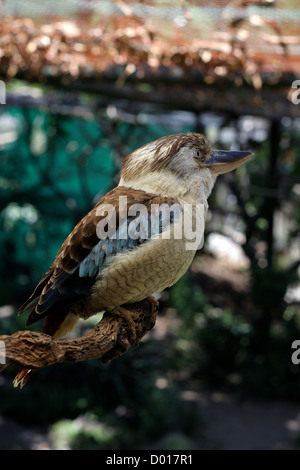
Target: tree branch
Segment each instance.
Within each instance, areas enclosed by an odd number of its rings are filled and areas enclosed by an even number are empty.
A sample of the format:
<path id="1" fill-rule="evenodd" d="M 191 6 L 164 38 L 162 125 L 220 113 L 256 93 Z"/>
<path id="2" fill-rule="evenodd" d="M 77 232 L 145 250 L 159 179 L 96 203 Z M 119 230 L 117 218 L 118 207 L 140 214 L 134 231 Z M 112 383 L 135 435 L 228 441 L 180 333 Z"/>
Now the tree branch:
<path id="1" fill-rule="evenodd" d="M 17 366 L 23 369 L 40 369 L 61 362 L 73 362 L 99 358 L 103 363 L 107 363 L 127 352 L 131 348 L 129 327 L 125 319 L 112 312 L 105 312 L 100 322 L 90 331 L 84 336 L 79 338 L 62 340 L 56 340 L 52 337 L 44 333 L 29 331 L 19 331 L 11 335 L 4 335 L 0 336 L 0 341 L 4 342 L 6 348 L 0 348 L 0 370 L 7 366 L 12 365 Z M 158 307 L 158 302 L 150 297 L 143 301 L 123 307 L 130 311 L 135 324 L 137 343 L 155 324 Z"/>

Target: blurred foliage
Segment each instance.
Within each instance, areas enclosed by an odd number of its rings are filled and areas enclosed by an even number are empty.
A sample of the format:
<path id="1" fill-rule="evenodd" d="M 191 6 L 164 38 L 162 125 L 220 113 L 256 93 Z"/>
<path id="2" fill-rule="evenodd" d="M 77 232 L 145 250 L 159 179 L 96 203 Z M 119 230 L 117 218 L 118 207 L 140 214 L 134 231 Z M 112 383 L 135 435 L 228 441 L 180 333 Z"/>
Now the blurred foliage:
<path id="1" fill-rule="evenodd" d="M 20 390 L 12 390 L 10 381 L 1 388 L 1 411 L 3 415 L 27 424 L 50 426 L 54 441 L 60 449 L 65 446 L 76 449 L 111 448 L 143 448 L 144 444 L 153 445 L 168 434 L 176 431 L 187 438 L 192 434 L 197 420 L 192 403 L 181 400 L 180 391 L 175 383 L 161 389 L 156 382 L 157 370 L 156 345 L 150 343 L 141 343 L 139 349 L 134 349 L 124 356 L 106 366 L 95 360 L 85 363 L 67 364 L 39 371 L 32 379 L 31 386 Z M 13 379 L 13 371 L 9 371 L 9 379 Z"/>
<path id="2" fill-rule="evenodd" d="M 249 321 L 242 317 L 234 315 L 233 311 L 216 308 L 209 304 L 201 291 L 186 275 L 172 289 L 170 295 L 170 305 L 176 309 L 182 320 L 182 324 L 176 333 L 175 352 L 169 364 L 170 368 L 181 368 L 189 371 L 191 377 L 200 380 L 206 379 L 210 386 L 233 392 L 240 398 L 251 397 L 273 399 L 286 397 L 295 400 L 299 400 L 300 386 L 300 374 L 299 367 L 291 363 L 291 343 L 293 338 L 299 337 L 300 315 L 296 308 L 290 307 L 286 309 L 285 314 L 281 320 L 274 321 L 271 326 L 267 345 L 263 345 L 259 342 L 261 335 Z"/>
<path id="3" fill-rule="evenodd" d="M 108 429 L 96 420 L 89 419 L 82 422 L 78 419 L 74 421 L 70 420 L 63 420 L 55 424 L 52 428 L 52 432 L 54 436 L 54 442 L 57 447 L 79 450 L 105 450 L 114 449 L 117 444 L 116 435 L 116 431 Z"/>

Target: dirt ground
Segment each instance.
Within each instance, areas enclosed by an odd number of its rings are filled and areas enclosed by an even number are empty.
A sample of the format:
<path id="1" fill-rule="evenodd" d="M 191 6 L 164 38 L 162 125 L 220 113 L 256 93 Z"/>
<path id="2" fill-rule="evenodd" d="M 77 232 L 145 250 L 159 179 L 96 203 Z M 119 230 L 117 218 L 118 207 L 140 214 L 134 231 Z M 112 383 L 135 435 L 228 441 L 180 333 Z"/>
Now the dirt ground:
<path id="1" fill-rule="evenodd" d="M 216 392 L 207 391 L 202 393 L 198 393 L 186 391 L 183 395 L 185 399 L 198 403 L 199 421 L 199 428 L 195 433 L 192 443 L 192 447 L 197 449 L 244 450 L 287 450 L 298 449 L 295 440 L 300 434 L 300 407 L 283 401 L 270 403 L 254 403 L 249 401 L 242 403 L 235 403 L 229 396 Z M 12 449 L 53 450 L 55 447 L 46 429 L 38 428 L 28 429 L 17 423 L 0 416 L 0 449 Z M 168 443 L 173 441 L 169 438 Z"/>
<path id="2" fill-rule="evenodd" d="M 204 422 L 204 430 L 205 438 L 204 442 L 205 448 L 231 450 L 253 450 L 266 449 L 270 450 L 285 449 L 297 449 L 296 439 L 300 434 L 300 406 L 283 401 L 268 403 L 256 403 L 249 401 L 241 403 L 236 403 L 228 396 L 218 392 L 205 392 L 198 397 L 199 414 L 202 418 Z"/>

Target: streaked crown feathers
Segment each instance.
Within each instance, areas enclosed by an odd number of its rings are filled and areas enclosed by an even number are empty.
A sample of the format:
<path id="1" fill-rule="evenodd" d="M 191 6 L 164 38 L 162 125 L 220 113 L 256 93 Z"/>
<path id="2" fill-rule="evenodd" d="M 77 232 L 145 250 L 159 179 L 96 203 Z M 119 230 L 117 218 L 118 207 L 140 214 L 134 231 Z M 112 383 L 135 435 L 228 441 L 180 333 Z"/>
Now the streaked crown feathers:
<path id="1" fill-rule="evenodd" d="M 132 179 L 145 172 L 155 172 L 164 170 L 168 170 L 176 174 L 180 173 L 182 165 L 178 161 L 174 161 L 174 157 L 182 152 L 182 150 L 195 149 L 196 152 L 198 149 L 204 162 L 211 152 L 211 147 L 209 142 L 204 135 L 196 133 L 186 133 L 184 134 L 179 134 L 162 137 L 153 142 L 146 144 L 125 157 L 123 161 L 123 167 L 121 173 L 122 180 Z"/>

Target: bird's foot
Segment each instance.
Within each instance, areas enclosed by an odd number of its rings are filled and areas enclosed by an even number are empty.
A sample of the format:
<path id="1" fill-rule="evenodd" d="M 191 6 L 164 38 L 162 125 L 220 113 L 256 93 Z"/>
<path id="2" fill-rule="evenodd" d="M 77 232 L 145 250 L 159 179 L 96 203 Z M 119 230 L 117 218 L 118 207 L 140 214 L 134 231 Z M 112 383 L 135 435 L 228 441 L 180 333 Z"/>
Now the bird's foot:
<path id="1" fill-rule="evenodd" d="M 112 313 L 120 317 L 126 321 L 128 327 L 129 337 L 129 341 L 131 345 L 133 345 L 137 343 L 137 339 L 136 326 L 134 321 L 133 312 L 123 307 L 120 306 L 115 308 L 109 313 Z"/>

